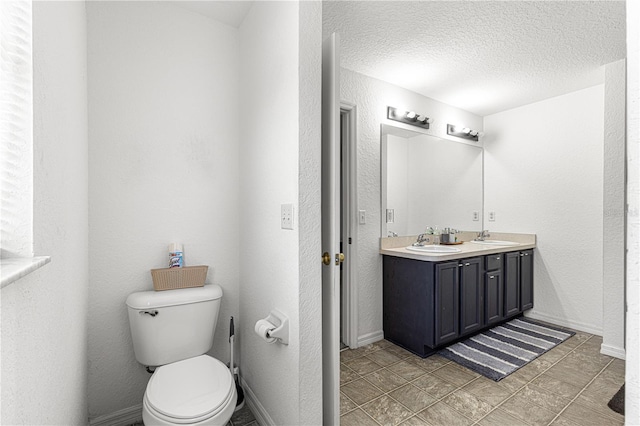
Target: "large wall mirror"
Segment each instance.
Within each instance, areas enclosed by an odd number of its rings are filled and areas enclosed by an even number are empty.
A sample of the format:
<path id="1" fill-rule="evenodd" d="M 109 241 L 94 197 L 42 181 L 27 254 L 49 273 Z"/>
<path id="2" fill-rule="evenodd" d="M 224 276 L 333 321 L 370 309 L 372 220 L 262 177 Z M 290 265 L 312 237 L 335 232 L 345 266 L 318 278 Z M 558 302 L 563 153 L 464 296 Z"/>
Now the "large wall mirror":
<path id="1" fill-rule="evenodd" d="M 386 237 L 393 233 L 402 236 L 414 235 L 424 232 L 427 226 L 478 232 L 482 230 L 483 216 L 483 147 L 448 140 L 394 126 L 383 124 L 381 128 L 382 237 Z"/>

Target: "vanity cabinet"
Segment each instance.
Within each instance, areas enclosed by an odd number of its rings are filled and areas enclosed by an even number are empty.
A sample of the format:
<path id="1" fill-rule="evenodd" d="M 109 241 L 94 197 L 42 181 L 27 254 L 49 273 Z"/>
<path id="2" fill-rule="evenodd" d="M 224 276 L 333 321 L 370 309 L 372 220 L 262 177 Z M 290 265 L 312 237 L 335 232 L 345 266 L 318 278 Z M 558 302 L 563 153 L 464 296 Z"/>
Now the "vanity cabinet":
<path id="1" fill-rule="evenodd" d="M 510 317 L 516 315 L 525 310 L 533 308 L 533 250 L 505 253 L 505 293 L 504 297 L 505 303 L 505 317 Z"/>
<path id="2" fill-rule="evenodd" d="M 533 306 L 533 250 L 527 250 L 439 262 L 422 261 L 408 258 L 383 255 L 383 329 L 385 338 L 423 357 L 431 354 L 441 347 L 501 322 Z"/>
<path id="3" fill-rule="evenodd" d="M 503 319 L 504 305 L 504 287 L 502 267 L 504 257 L 502 254 L 485 256 L 486 265 L 485 282 L 485 325 L 491 325 L 499 322 Z"/>

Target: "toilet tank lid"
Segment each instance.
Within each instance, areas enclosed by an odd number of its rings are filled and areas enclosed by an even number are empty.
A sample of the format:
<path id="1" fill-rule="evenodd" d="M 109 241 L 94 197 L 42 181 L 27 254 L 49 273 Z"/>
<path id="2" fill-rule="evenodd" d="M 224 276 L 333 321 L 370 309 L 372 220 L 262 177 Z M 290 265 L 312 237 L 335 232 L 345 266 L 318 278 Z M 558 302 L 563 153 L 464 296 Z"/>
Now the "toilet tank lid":
<path id="1" fill-rule="evenodd" d="M 206 301 L 219 299 L 223 296 L 222 288 L 215 284 L 207 284 L 202 287 L 198 287 L 160 291 L 146 291 L 133 293 L 128 296 L 126 300 L 126 305 L 131 308 L 138 309 L 159 308 L 163 307 L 181 305 Z"/>

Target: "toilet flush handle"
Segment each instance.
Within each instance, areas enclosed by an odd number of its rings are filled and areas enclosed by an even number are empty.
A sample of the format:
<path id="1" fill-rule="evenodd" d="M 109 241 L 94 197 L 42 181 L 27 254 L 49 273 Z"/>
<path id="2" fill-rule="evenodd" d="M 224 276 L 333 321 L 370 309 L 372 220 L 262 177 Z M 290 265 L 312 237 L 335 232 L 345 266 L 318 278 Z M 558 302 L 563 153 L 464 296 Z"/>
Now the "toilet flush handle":
<path id="1" fill-rule="evenodd" d="M 146 314 L 151 316 L 154 317 L 160 313 L 156 310 L 152 310 L 154 311 L 139 311 L 140 314 Z"/>

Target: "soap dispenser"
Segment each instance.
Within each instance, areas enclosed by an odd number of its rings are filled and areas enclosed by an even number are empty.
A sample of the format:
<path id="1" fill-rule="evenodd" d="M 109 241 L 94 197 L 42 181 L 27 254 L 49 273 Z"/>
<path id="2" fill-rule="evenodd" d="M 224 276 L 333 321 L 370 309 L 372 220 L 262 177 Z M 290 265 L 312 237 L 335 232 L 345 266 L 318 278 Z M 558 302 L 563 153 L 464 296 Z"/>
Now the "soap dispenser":
<path id="1" fill-rule="evenodd" d="M 437 226 L 434 227 L 433 236 L 434 234 L 433 242 L 435 245 L 439 245 L 440 243 L 440 232 Z"/>

